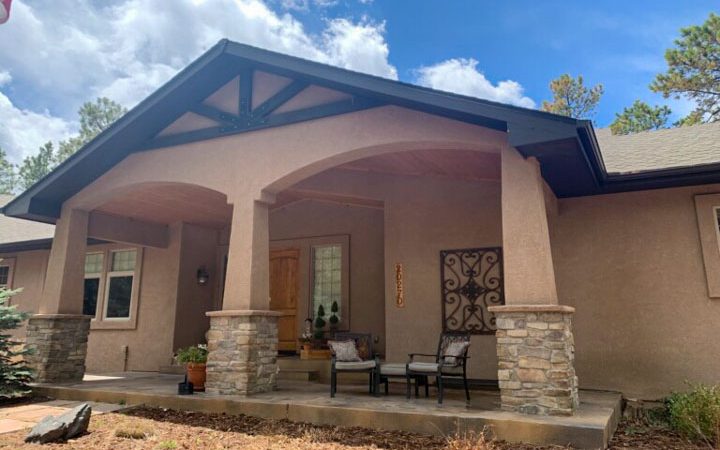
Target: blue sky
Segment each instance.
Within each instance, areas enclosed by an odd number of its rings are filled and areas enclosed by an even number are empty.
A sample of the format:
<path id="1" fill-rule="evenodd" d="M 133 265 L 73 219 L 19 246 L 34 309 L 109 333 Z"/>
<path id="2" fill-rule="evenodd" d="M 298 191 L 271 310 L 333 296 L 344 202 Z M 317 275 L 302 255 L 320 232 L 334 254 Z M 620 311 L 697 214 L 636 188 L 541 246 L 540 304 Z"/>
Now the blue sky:
<path id="1" fill-rule="evenodd" d="M 602 83 L 606 89 L 595 120 L 598 126 L 608 126 L 616 113 L 639 97 L 653 104 L 668 103 L 678 117 L 692 109 L 688 102 L 663 99 L 647 89 L 655 74 L 665 69 L 664 50 L 671 46 L 681 27 L 704 22 L 710 12 L 719 12 L 718 0 L 685 2 L 661 1 L 516 1 L 494 2 L 468 1 L 292 0 L 14 0 L 10 21 L 0 27 L 0 142 L 15 163 L 35 151 L 44 141 L 64 139 L 77 131 L 76 110 L 83 101 L 106 95 L 130 108 L 222 37 L 372 74 L 528 107 L 537 107 L 549 97 L 548 82 L 562 73 L 583 74 L 588 84 Z"/>

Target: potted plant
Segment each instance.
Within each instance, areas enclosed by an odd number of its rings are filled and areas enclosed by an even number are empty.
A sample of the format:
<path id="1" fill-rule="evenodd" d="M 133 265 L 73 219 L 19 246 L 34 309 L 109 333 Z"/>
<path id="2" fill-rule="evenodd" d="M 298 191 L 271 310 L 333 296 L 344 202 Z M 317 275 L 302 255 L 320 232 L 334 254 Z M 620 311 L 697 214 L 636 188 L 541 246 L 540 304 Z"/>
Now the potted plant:
<path id="1" fill-rule="evenodd" d="M 314 324 L 315 328 L 314 338 L 319 341 L 323 340 L 325 332 L 324 327 L 326 326 L 326 322 L 324 318 L 325 317 L 325 313 L 323 305 L 319 305 Z"/>
<path id="2" fill-rule="evenodd" d="M 195 346 L 179 349 L 177 353 L 177 362 L 186 364 L 186 368 L 188 381 L 192 383 L 195 391 L 205 391 L 206 369 L 206 365 L 208 353 L 207 346 L 200 344 Z"/>
<path id="3" fill-rule="evenodd" d="M 329 318 L 329 320 L 330 328 L 334 336 L 334 332 L 337 331 L 339 323 L 339 319 L 337 315 L 339 308 L 337 301 L 333 301 L 332 305 L 331 306 L 331 314 Z"/>
<path id="4" fill-rule="evenodd" d="M 299 340 L 301 344 L 303 350 L 308 351 L 312 349 L 312 341 L 313 337 L 312 326 L 313 322 L 311 318 L 307 318 L 304 323 L 304 330 Z"/>

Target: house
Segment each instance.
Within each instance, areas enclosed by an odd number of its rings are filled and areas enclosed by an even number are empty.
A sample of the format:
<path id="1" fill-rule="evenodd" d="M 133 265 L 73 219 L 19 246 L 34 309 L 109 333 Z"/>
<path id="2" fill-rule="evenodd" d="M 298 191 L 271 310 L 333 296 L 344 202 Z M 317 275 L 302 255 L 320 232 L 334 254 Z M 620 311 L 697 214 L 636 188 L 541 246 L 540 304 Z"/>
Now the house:
<path id="1" fill-rule="evenodd" d="M 472 332 L 470 378 L 499 381 L 504 409 L 534 414 L 573 414 L 579 388 L 617 390 L 631 397 L 653 399 L 685 386 L 683 381 L 716 382 L 720 367 L 713 336 L 720 319 L 720 260 L 717 208 L 720 204 L 720 123 L 614 137 L 589 122 L 429 89 L 344 70 L 223 40 L 35 185 L 4 205 L 0 247 L 5 284 L 26 289 L 13 300 L 36 315 L 29 320 L 26 342 L 39 348 L 33 360 L 42 382 L 78 381 L 85 371 L 160 370 L 177 348 L 209 340 L 208 390 L 218 394 L 250 394 L 274 389 L 277 351 L 295 351 L 306 318 L 337 301 L 341 329 L 373 333 L 386 360 L 404 362 L 408 352 L 433 350 L 442 328 Z M 19 234 L 7 236 L 5 228 L 10 222 Z"/>

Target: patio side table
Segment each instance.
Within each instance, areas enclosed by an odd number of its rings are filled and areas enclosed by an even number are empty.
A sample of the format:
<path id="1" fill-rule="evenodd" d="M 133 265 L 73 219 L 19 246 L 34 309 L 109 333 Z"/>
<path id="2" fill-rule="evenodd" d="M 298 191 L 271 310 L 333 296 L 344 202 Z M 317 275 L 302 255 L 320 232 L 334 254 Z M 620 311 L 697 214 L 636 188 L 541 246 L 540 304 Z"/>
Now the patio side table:
<path id="1" fill-rule="evenodd" d="M 380 363 L 380 377 L 379 382 L 384 384 L 385 395 L 389 395 L 389 378 L 393 377 L 406 379 L 406 364 L 402 363 Z M 419 384 L 423 384 L 425 387 L 425 396 L 429 397 L 428 386 L 428 380 L 427 376 L 418 375 L 413 377 L 415 384 L 415 395 L 417 398 Z"/>

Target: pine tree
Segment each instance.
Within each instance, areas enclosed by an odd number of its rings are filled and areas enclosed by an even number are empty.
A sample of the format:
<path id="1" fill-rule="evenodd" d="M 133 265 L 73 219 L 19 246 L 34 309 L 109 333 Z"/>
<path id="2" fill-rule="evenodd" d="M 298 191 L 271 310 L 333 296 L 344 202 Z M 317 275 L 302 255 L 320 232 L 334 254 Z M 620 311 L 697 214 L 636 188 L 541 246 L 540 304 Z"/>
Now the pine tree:
<path id="1" fill-rule="evenodd" d="M 17 306 L 9 304 L 10 298 L 20 290 L 9 290 L 0 286 L 0 397 L 14 397 L 26 394 L 30 391 L 27 384 L 32 381 L 32 371 L 25 363 L 24 357 L 32 352 L 21 343 L 6 331 L 19 328 L 30 315 L 17 310 Z"/>
<path id="2" fill-rule="evenodd" d="M 589 119 L 593 117 L 596 109 L 604 91 L 602 84 L 598 84 L 592 87 L 586 87 L 582 75 L 573 78 L 568 74 L 564 74 L 550 82 L 550 89 L 553 95 L 552 101 L 543 101 L 541 108 L 544 111 L 567 116 L 579 119 Z"/>

